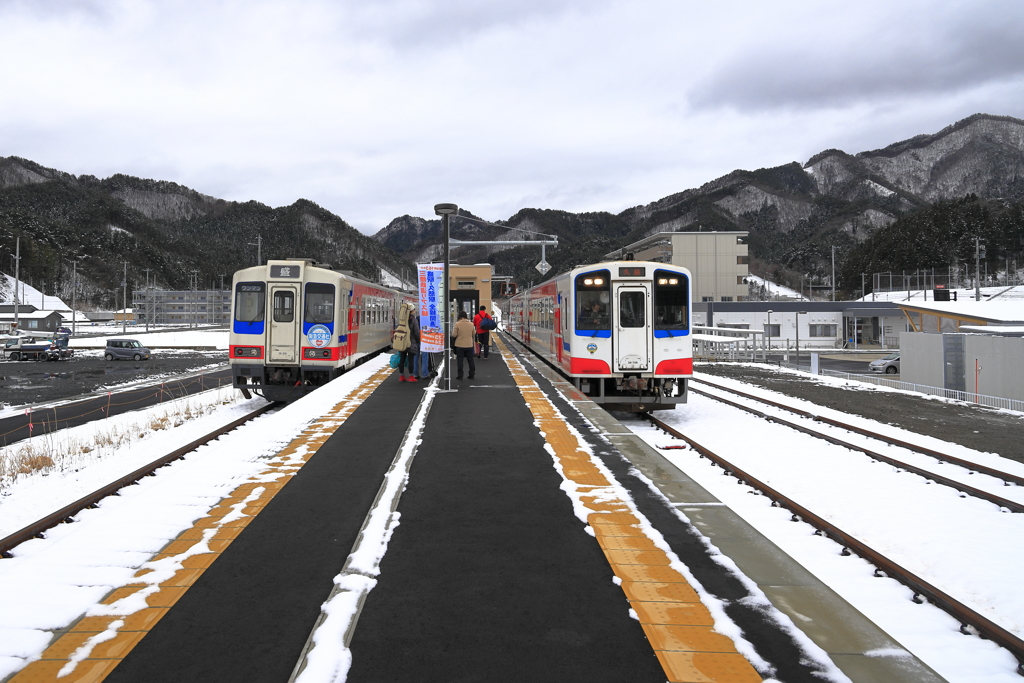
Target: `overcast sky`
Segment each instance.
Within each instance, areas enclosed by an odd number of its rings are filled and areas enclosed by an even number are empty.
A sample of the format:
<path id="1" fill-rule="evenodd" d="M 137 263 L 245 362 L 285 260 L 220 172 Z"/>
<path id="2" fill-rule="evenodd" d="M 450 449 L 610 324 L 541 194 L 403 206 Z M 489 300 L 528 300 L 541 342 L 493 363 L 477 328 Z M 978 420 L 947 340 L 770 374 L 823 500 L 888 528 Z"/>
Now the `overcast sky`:
<path id="1" fill-rule="evenodd" d="M 827 147 L 858 153 L 939 129 L 977 112 L 1024 118 L 1024 2 L 1016 0 L 701 1 L 522 0 L 503 3 L 481 0 L 180 1 L 0 0 L 0 156 L 20 156 L 71 173 L 106 177 L 116 173 L 174 181 L 215 197 L 279 206 L 309 198 L 370 235 L 401 214 L 433 217 L 433 204 L 450 201 L 490 220 L 507 218 L 522 207 L 615 212 L 702 184 L 738 168 L 751 169 L 805 161 Z"/>

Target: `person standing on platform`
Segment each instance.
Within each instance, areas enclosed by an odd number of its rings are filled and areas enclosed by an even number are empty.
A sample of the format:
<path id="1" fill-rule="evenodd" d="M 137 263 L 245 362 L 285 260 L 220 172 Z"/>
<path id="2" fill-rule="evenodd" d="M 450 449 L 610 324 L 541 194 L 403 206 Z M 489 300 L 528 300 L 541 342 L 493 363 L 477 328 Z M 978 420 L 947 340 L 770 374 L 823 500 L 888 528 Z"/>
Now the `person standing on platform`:
<path id="1" fill-rule="evenodd" d="M 406 330 L 408 335 L 407 347 L 399 350 L 399 362 L 398 366 L 399 376 L 399 382 L 418 382 L 414 368 L 414 359 L 419 351 L 420 331 L 418 318 L 415 314 L 414 305 L 407 303 L 403 303 L 399 313 L 398 326 L 396 332 Z M 405 377 L 405 369 L 408 362 L 409 378 Z"/>
<path id="2" fill-rule="evenodd" d="M 468 359 L 469 371 L 468 379 L 475 379 L 474 343 L 475 329 L 466 312 L 461 310 L 458 315 L 458 320 L 453 329 L 452 344 L 455 351 L 457 362 L 457 380 L 463 380 L 463 358 Z"/>
<path id="3" fill-rule="evenodd" d="M 482 350 L 482 357 L 487 360 L 489 353 L 489 330 L 481 328 L 481 323 L 486 319 L 490 319 L 490 315 L 487 313 L 486 306 L 481 305 L 477 314 L 474 318 L 473 323 L 476 330 L 477 340 L 481 347 L 476 356 L 480 357 Z"/>

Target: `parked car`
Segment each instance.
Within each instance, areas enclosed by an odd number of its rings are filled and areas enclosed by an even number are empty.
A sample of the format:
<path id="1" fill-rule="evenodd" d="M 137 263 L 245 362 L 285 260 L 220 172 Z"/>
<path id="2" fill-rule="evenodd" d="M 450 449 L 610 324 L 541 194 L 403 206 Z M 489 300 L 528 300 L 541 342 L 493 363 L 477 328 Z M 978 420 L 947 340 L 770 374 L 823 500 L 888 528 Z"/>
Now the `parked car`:
<path id="1" fill-rule="evenodd" d="M 104 356 L 106 360 L 120 360 L 124 359 L 143 360 L 148 360 L 151 355 L 151 351 L 142 345 L 138 340 L 132 339 L 108 339 L 106 345 Z"/>
<path id="2" fill-rule="evenodd" d="M 897 352 L 888 355 L 880 359 L 873 361 L 869 364 L 869 371 L 890 374 L 900 374 L 900 354 Z"/>

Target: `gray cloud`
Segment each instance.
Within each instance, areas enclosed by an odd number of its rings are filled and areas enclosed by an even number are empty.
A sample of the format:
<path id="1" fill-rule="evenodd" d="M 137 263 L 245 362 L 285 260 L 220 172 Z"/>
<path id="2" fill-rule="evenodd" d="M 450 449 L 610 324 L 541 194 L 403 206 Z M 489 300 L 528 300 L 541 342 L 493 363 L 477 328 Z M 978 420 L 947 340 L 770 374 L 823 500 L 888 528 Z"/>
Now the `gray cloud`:
<path id="1" fill-rule="evenodd" d="M 690 105 L 699 108 L 730 106 L 743 110 L 842 107 L 896 97 L 951 94 L 976 88 L 989 83 L 1024 80 L 1024 4 L 1017 2 L 984 2 L 953 5 L 945 9 L 932 2 L 865 18 L 861 24 L 838 26 L 815 22 L 806 33 L 785 34 L 779 42 L 763 41 L 743 48 L 693 86 L 689 93 Z"/>

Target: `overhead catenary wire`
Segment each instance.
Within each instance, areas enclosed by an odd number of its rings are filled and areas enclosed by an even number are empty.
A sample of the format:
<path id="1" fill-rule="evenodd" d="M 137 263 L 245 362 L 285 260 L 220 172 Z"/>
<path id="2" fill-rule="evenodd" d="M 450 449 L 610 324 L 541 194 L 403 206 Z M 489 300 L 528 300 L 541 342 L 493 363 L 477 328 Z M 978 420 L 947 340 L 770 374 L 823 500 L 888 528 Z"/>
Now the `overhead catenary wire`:
<path id="1" fill-rule="evenodd" d="M 461 209 L 455 214 L 455 215 L 466 220 L 475 222 L 490 226 L 507 230 L 513 230 L 529 234 L 542 236 L 550 238 L 557 239 L 557 235 L 542 233 L 512 226 L 498 224 L 474 217 L 461 214 Z"/>

